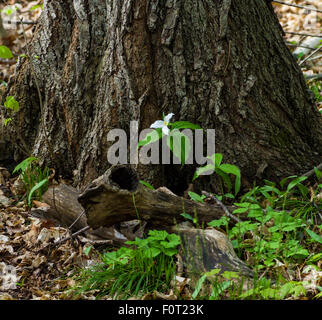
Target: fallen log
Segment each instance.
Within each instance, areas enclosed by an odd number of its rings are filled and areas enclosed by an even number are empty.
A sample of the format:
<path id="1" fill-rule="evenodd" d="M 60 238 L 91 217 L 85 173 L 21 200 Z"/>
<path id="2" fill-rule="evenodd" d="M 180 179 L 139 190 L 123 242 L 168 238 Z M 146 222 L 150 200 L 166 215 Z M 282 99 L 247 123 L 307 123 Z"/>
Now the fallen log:
<path id="1" fill-rule="evenodd" d="M 115 166 L 106 171 L 106 173 L 95 180 L 87 186 L 84 192 L 80 195 L 78 199 L 86 211 L 88 225 L 93 228 L 97 228 L 101 226 L 111 226 L 120 222 L 138 219 L 146 221 L 153 227 L 163 227 L 174 225 L 186 219 L 181 214 L 186 213 L 197 217 L 199 224 L 210 222 L 211 220 L 218 219 L 225 214 L 221 206 L 204 203 L 199 203 L 177 196 L 165 188 L 160 188 L 156 190 L 152 190 L 139 183 L 138 177 L 135 170 L 128 166 Z"/>
<path id="2" fill-rule="evenodd" d="M 77 231 L 87 226 L 86 216 L 84 215 L 80 216 L 84 210 L 84 209 L 78 201 L 79 192 L 74 188 L 70 186 L 63 184 L 57 185 L 52 185 L 44 195 L 43 194 L 42 200 L 50 206 L 50 208 L 46 210 L 47 218 L 51 218 L 59 221 L 64 227 L 68 227 L 72 224 L 77 220 L 73 227 L 73 231 Z"/>
<path id="3" fill-rule="evenodd" d="M 53 220 L 58 225 L 69 229 L 75 233 L 88 227 L 87 220 L 84 209 L 78 201 L 79 191 L 72 187 L 64 184 L 50 186 L 47 192 L 43 195 L 42 200 L 48 205 L 30 210 L 32 215 L 42 219 Z M 136 237 L 125 236 L 119 232 L 113 227 L 101 227 L 94 230 L 87 230 L 84 234 L 88 239 L 95 240 L 113 240 L 113 243 L 119 245 L 123 245 L 125 241 L 134 239 Z"/>
<path id="4" fill-rule="evenodd" d="M 52 218 L 67 226 L 71 224 L 78 218 L 73 227 L 74 230 L 79 230 L 87 226 L 98 229 L 86 231 L 86 236 L 98 234 L 103 239 L 112 239 L 124 244 L 126 238 L 120 239 L 124 233 L 128 239 L 133 239 L 137 236 L 142 237 L 134 231 L 140 224 L 133 220 L 139 218 L 146 221 L 152 227 L 162 228 L 180 235 L 182 243 L 179 253 L 185 273 L 191 275 L 196 274 L 197 276 L 204 272 L 217 268 L 222 271 L 236 271 L 247 277 L 252 277 L 252 272 L 236 255 L 229 239 L 223 233 L 213 229 L 196 229 L 192 226 L 184 227 L 188 223 L 179 223 L 185 220 L 180 213 L 185 212 L 192 215 L 196 212 L 199 223 L 206 222 L 219 218 L 226 213 L 221 206 L 204 203 L 197 203 L 177 196 L 164 187 L 156 190 L 151 190 L 140 184 L 135 170 L 126 166 L 112 167 L 102 176 L 92 182 L 81 195 L 75 188 L 62 184 L 50 187 L 42 198 L 50 207 L 38 208 L 46 218 Z M 112 226 L 117 223 L 121 223 L 119 227 L 122 232 L 122 235 Z M 85 215 L 80 216 L 85 209 Z M 129 230 L 129 235 L 125 233 Z"/>

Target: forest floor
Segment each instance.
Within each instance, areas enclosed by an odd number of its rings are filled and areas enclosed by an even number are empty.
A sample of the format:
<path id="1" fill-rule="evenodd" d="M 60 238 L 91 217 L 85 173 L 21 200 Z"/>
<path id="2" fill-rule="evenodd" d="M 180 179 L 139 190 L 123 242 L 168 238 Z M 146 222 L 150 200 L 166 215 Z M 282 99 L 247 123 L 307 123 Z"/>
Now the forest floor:
<path id="1" fill-rule="evenodd" d="M 0 300 L 23 299 L 64 299 L 71 298 L 66 289 L 75 285 L 74 272 L 94 263 L 99 260 L 97 250 L 87 250 L 91 245 L 90 240 L 80 236 L 57 246 L 53 242 L 70 234 L 69 230 L 58 226 L 52 221 L 38 219 L 30 214 L 30 209 L 22 198 L 18 199 L 12 193 L 14 180 L 1 173 L 1 168 L 0 176 L 0 275 L 5 273 L 9 266 L 13 266 L 12 276 L 7 274 L 6 284 L 12 284 L 12 288 L 4 290 L 0 282 Z M 41 13 L 41 8 L 35 6 L 40 5 L 43 1 L 9 0 L 0 3 L 4 28 L 8 31 L 8 35 L 3 44 L 8 46 L 16 57 L 24 53 L 25 42 L 24 35 L 30 40 L 35 29 L 35 24 Z M 321 33 L 321 16 L 317 16 L 316 12 L 309 13 L 304 9 L 275 4 L 277 14 L 283 27 L 286 32 L 310 33 L 316 35 Z M 307 76 L 322 74 L 322 60 L 321 51 L 317 52 L 302 63 L 303 73 Z M 8 61 L 0 60 L 0 96 L 1 94 L 1 85 L 4 88 L 10 77 L 14 75 L 16 59 Z M 298 272 L 290 279 L 303 279 L 307 277 L 314 279 L 317 286 L 321 286 L 321 273 L 313 270 L 302 274 L 298 265 Z M 288 33 L 284 36 L 292 51 L 308 37 Z M 317 95 L 321 95 L 322 91 L 321 81 L 308 80 L 308 85 Z M 321 10 L 321 0 L 304 1 L 291 1 L 300 5 L 313 5 Z M 25 32 L 20 25 L 9 24 L 8 21 L 19 21 L 21 18 L 32 23 L 24 26 Z M 90 299 L 95 299 L 95 292 L 89 292 L 77 298 Z M 297 57 L 300 63 L 309 56 L 299 53 Z M 317 108 L 322 110 L 322 100 L 317 100 Z M 38 202 L 38 206 L 44 205 Z M 320 249 L 314 247 L 315 251 Z M 303 46 L 310 46 L 308 43 Z M 321 261 L 318 266 L 321 268 Z M 302 298 L 308 299 L 308 296 Z"/>

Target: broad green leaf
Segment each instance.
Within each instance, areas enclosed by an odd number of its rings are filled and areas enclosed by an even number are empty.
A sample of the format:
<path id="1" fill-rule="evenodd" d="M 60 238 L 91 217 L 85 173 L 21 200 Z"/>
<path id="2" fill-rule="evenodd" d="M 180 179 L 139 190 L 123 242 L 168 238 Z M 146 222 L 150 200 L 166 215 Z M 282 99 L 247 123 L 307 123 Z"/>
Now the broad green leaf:
<path id="1" fill-rule="evenodd" d="M 230 220 L 228 217 L 224 216 L 223 215 L 220 219 L 216 220 L 213 220 L 207 224 L 212 227 L 217 227 L 217 228 L 223 225 L 224 226 L 226 226 Z"/>
<path id="2" fill-rule="evenodd" d="M 145 250 L 144 251 L 144 255 L 149 258 L 154 258 L 160 254 L 161 252 L 161 250 L 157 248 L 153 247 L 154 248 L 149 248 Z"/>
<path id="3" fill-rule="evenodd" d="M 189 220 L 194 221 L 193 217 L 190 215 L 186 213 L 184 213 L 180 214 L 180 215 Z"/>
<path id="4" fill-rule="evenodd" d="M 149 234 L 150 237 L 158 240 L 162 240 L 161 241 L 166 239 L 168 235 L 168 233 L 164 230 L 150 230 L 148 234 Z"/>
<path id="5" fill-rule="evenodd" d="M 220 164 L 220 169 L 226 173 L 231 174 L 233 174 L 238 177 L 239 176 L 240 178 L 240 172 L 239 168 L 234 165 L 228 164 L 222 164 L 221 166 Z"/>
<path id="6" fill-rule="evenodd" d="M 4 106 L 8 109 L 10 109 L 14 111 L 15 112 L 19 111 L 19 102 L 15 100 L 13 96 L 7 96 L 6 99 L 5 103 L 4 101 Z"/>
<path id="7" fill-rule="evenodd" d="M 180 236 L 176 235 L 178 234 L 170 233 L 172 234 L 168 234 L 167 239 L 169 240 L 170 244 L 174 245 L 176 246 L 180 244 L 181 242 Z"/>
<path id="8" fill-rule="evenodd" d="M 173 130 L 169 136 L 168 134 L 167 140 L 167 144 L 170 149 L 173 153 L 180 161 L 182 165 L 184 165 L 189 156 L 191 148 L 190 142 L 189 138 L 182 133 L 178 130 Z"/>
<path id="9" fill-rule="evenodd" d="M 195 173 L 193 179 L 194 180 L 205 173 L 209 172 L 213 173 L 214 171 L 214 165 L 210 164 L 207 165 L 203 167 L 198 168 Z"/>
<path id="10" fill-rule="evenodd" d="M 0 48 L 0 58 L 6 59 L 10 59 L 13 58 L 13 55 L 11 51 L 7 46 L 1 45 Z"/>
<path id="11" fill-rule="evenodd" d="M 201 129 L 201 127 L 200 126 L 187 121 L 176 121 L 178 122 L 170 123 L 169 126 L 171 126 L 171 129 Z"/>
<path id="12" fill-rule="evenodd" d="M 31 157 L 27 158 L 15 167 L 15 168 L 13 172 L 14 173 L 19 171 L 20 169 L 23 172 L 27 171 L 26 170 L 32 162 L 37 161 L 38 161 L 38 158 L 34 157 Z"/>
<path id="13" fill-rule="evenodd" d="M 213 154 L 214 155 L 208 157 L 214 164 L 216 168 L 220 167 L 223 157 L 223 155 L 219 153 L 217 153 Z"/>
<path id="14" fill-rule="evenodd" d="M 318 242 L 322 244 L 322 237 L 314 232 L 308 229 L 305 229 L 306 231 L 314 241 Z"/>
<path id="15" fill-rule="evenodd" d="M 246 208 L 237 208 L 239 209 L 235 209 L 233 212 L 234 214 L 239 213 L 243 213 L 248 211 L 250 209 Z"/>
<path id="16" fill-rule="evenodd" d="M 4 125 L 7 126 L 7 124 L 11 122 L 12 120 L 12 118 L 8 118 L 4 120 Z"/>
<path id="17" fill-rule="evenodd" d="M 145 139 L 139 141 L 137 148 L 138 148 L 145 145 L 158 141 L 162 136 L 162 134 L 160 130 L 154 130 L 152 131 L 146 135 Z"/>
<path id="18" fill-rule="evenodd" d="M 204 202 L 202 201 L 206 198 L 205 197 L 204 195 L 201 196 L 196 193 L 189 191 L 188 194 L 190 196 L 191 200 L 198 202 Z"/>

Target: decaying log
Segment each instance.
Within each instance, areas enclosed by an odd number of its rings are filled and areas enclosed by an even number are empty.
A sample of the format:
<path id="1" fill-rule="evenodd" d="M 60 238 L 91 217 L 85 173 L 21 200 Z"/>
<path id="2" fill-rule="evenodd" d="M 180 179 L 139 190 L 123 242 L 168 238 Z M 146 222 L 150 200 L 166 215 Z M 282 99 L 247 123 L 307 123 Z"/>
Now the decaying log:
<path id="1" fill-rule="evenodd" d="M 183 263 L 184 271 L 191 276 L 217 268 L 222 271 L 236 271 L 247 277 L 252 276 L 252 272 L 237 256 L 228 238 L 222 233 L 213 229 L 196 229 L 192 226 L 186 227 L 187 223 L 180 223 L 184 218 L 180 215 L 184 210 L 192 215 L 194 211 L 197 212 L 199 222 L 206 222 L 221 217 L 225 211 L 219 206 L 202 203 L 197 203 L 178 197 L 165 188 L 154 190 L 148 189 L 139 183 L 135 170 L 125 166 L 120 166 L 109 169 L 104 175 L 93 181 L 82 194 L 72 187 L 62 184 L 50 187 L 42 198 L 50 207 L 39 208 L 34 210 L 41 212 L 44 217 L 57 220 L 63 225 L 68 226 L 74 222 L 85 209 L 86 215 L 81 216 L 73 227 L 74 231 L 89 226 L 98 229 L 86 231 L 87 239 L 92 235 L 98 235 L 103 239 L 113 239 L 113 243 L 124 243 L 128 239 L 133 239 L 135 235 L 140 236 L 135 230 L 138 226 L 146 224 L 143 222 L 139 223 L 133 220 L 137 218 L 136 213 L 153 226 L 161 227 L 170 232 L 174 232 L 181 236 L 182 244 L 179 254 Z M 116 230 L 112 225 L 120 222 L 121 229 L 131 231 L 125 237 Z M 123 222 L 129 220 L 133 223 Z"/>
<path id="2" fill-rule="evenodd" d="M 84 215 L 79 218 L 80 215 L 84 210 L 80 203 L 77 200 L 79 193 L 76 189 L 70 186 L 63 184 L 58 185 L 52 185 L 48 190 L 42 197 L 43 201 L 47 203 L 51 207 L 48 211 L 48 216 L 59 221 L 63 226 L 68 227 L 79 217 L 78 221 L 74 225 L 73 230 L 79 230 L 87 226 L 86 216 Z"/>
<path id="3" fill-rule="evenodd" d="M 88 226 L 86 216 L 85 214 L 82 215 L 84 209 L 78 201 L 79 192 L 73 187 L 63 184 L 50 186 L 47 192 L 43 195 L 42 200 L 50 206 L 46 207 L 47 206 L 32 209 L 32 214 L 38 217 L 53 220 L 58 223 L 58 225 L 68 228 L 73 224 L 70 231 L 76 232 L 85 228 Z M 84 233 L 87 238 L 93 240 L 107 239 L 112 240 L 114 244 L 124 244 L 125 241 L 133 239 L 125 236 L 112 227 L 101 227 L 94 230 L 90 229 Z"/>
<path id="4" fill-rule="evenodd" d="M 186 219 L 180 215 L 184 212 L 197 217 L 199 223 L 208 222 L 215 219 L 219 219 L 225 213 L 219 205 L 212 205 L 204 203 L 199 203 L 176 196 L 168 190 L 164 188 L 160 188 L 156 190 L 151 190 L 140 184 L 135 170 L 128 166 L 115 166 L 106 171 L 106 173 L 92 182 L 79 197 L 78 199 L 86 211 L 88 224 L 94 228 L 102 226 L 111 226 L 119 222 L 137 219 L 143 220 L 156 227 L 164 227 L 174 225 Z"/>
<path id="5" fill-rule="evenodd" d="M 233 271 L 237 272 L 241 275 L 248 277 L 252 277 L 253 273 L 251 269 L 247 267 L 245 263 L 239 259 L 234 250 L 232 244 L 226 235 L 214 229 L 204 229 L 206 230 L 199 229 L 187 228 L 181 224 L 182 225 L 172 227 L 171 231 L 180 235 L 182 244 L 179 254 L 182 260 L 185 272 L 189 274 L 190 277 L 196 276 L 200 276 L 200 273 L 207 272 L 213 269 L 221 269 L 220 273 L 227 271 Z"/>

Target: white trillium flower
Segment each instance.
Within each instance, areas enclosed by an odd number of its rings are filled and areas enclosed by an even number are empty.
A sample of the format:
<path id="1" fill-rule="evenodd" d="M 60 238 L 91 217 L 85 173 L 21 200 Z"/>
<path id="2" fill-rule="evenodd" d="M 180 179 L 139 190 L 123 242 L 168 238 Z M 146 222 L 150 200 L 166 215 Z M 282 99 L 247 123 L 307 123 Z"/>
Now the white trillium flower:
<path id="1" fill-rule="evenodd" d="M 162 128 L 162 132 L 166 135 L 170 134 L 169 133 L 169 130 L 168 125 L 170 120 L 173 116 L 175 114 L 171 113 L 164 117 L 164 120 L 158 120 L 153 123 L 150 127 L 151 128 Z"/>

